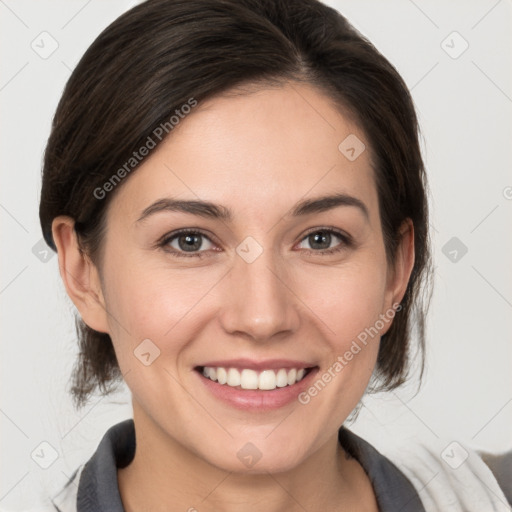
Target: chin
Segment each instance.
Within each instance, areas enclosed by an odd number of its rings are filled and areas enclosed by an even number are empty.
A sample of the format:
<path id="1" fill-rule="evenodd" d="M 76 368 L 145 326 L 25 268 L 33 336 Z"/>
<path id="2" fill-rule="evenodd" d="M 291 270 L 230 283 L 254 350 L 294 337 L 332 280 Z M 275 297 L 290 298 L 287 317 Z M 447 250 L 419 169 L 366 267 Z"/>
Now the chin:
<path id="1" fill-rule="evenodd" d="M 246 441 L 244 442 L 234 442 L 227 448 L 218 453 L 214 453 L 204 454 L 203 459 L 209 463 L 222 470 L 239 474 L 249 474 L 254 475 L 258 474 L 279 473 L 285 472 L 291 470 L 300 464 L 306 456 L 303 450 L 304 445 L 300 444 L 302 449 L 300 451 L 297 445 L 286 445 L 280 444 L 280 447 L 272 446 L 271 443 Z"/>

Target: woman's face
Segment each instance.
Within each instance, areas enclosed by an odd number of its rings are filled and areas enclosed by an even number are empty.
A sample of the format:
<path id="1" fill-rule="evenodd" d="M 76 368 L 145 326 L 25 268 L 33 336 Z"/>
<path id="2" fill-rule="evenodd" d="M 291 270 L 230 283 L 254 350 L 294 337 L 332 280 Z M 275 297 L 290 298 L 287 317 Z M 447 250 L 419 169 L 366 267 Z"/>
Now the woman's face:
<path id="1" fill-rule="evenodd" d="M 256 471 L 282 471 L 296 466 L 331 440 L 363 394 L 376 363 L 380 337 L 391 325 L 392 305 L 401 299 L 408 276 L 397 279 L 388 267 L 379 215 L 377 190 L 364 133 L 340 114 L 324 95 L 308 85 L 288 84 L 280 88 L 266 89 L 248 94 L 218 97 L 195 108 L 125 182 L 113 199 L 108 211 L 101 286 L 108 327 L 124 377 L 133 395 L 134 414 L 139 427 L 181 447 L 209 463 L 229 471 L 242 471 L 253 465 Z M 179 235 L 175 232 L 185 229 L 191 232 Z"/>

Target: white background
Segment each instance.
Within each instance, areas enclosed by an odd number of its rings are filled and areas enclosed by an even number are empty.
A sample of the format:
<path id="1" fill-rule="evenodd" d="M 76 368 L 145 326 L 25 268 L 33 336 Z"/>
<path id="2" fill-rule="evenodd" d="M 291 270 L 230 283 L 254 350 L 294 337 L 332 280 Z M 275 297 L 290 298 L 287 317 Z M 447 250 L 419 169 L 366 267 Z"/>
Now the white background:
<path id="1" fill-rule="evenodd" d="M 414 396 L 415 383 L 395 393 L 364 399 L 365 406 L 352 429 L 380 448 L 398 435 L 414 435 L 428 442 L 457 440 L 486 451 L 501 452 L 512 448 L 512 278 L 512 147 L 512 0 L 419 1 L 340 0 L 327 2 L 341 11 L 394 64 L 412 90 L 422 126 L 425 158 L 430 181 L 435 270 L 435 289 L 429 321 L 427 371 L 422 389 Z M 41 240 L 38 213 L 42 153 L 50 130 L 50 123 L 64 85 L 81 55 L 103 28 L 136 2 L 96 0 L 1 0 L 0 5 L 0 29 L 1 49 L 0 100 L 2 113 L 0 213 L 1 233 L 0 292 L 2 345 L 0 358 L 1 370 L 0 421 L 1 434 L 0 507 L 10 510 L 24 509 L 59 489 L 76 466 L 89 458 L 108 426 L 132 415 L 127 390 L 103 399 L 94 398 L 81 412 L 74 411 L 66 388 L 76 352 L 72 307 L 61 284 L 55 256 L 42 263 L 31 250 Z M 58 457 L 48 469 L 42 469 L 30 456 L 43 440 L 53 445 Z M 59 43 L 55 52 L 44 60 L 30 46 L 44 30 Z M 452 237 L 457 237 L 469 251 L 454 263 L 441 250 Z M 450 57 L 465 43 L 451 32 L 457 31 L 470 47 L 457 58 Z"/>

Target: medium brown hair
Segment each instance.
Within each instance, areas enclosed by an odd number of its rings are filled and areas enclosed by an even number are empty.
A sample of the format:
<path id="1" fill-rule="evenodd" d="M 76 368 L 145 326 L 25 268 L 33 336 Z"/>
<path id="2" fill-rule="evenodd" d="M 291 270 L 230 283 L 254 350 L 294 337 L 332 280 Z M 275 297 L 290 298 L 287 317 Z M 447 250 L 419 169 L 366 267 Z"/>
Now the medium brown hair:
<path id="1" fill-rule="evenodd" d="M 68 81 L 56 111 L 45 153 L 40 208 L 40 220 L 45 240 L 55 250 L 51 227 L 53 219 L 60 215 L 72 216 L 81 249 L 100 267 L 106 208 L 123 183 L 99 200 L 95 194 L 150 136 L 173 113 L 193 97 L 198 103 L 242 85 L 283 83 L 287 81 L 307 82 L 322 90 L 343 110 L 350 113 L 364 132 L 371 150 L 379 199 L 379 208 L 388 262 L 394 261 L 401 223 L 408 217 L 413 221 L 415 235 L 415 262 L 401 306 L 388 332 L 382 337 L 375 375 L 379 382 L 373 389 L 391 389 L 403 383 L 409 372 L 411 341 L 415 325 L 423 368 L 427 284 L 430 277 L 430 257 L 426 180 L 419 142 L 419 130 L 413 102 L 404 81 L 388 60 L 337 11 L 315 0 L 148 0 L 123 14 L 102 32 L 84 54 Z M 93 330 L 76 317 L 80 354 L 73 371 L 72 393 L 76 406 L 81 407 L 98 387 L 105 395 L 122 379 L 110 336 Z"/>

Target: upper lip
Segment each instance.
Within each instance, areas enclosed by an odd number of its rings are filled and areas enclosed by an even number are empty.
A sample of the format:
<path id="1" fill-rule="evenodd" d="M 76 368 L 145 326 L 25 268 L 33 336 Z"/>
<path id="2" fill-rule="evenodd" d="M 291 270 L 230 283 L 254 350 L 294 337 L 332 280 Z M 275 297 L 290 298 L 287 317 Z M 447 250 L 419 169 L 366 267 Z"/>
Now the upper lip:
<path id="1" fill-rule="evenodd" d="M 317 365 L 308 362 L 286 359 L 273 359 L 257 361 L 255 360 L 239 358 L 239 359 L 209 361 L 197 366 L 200 367 L 218 367 L 244 369 L 251 369 L 256 371 L 260 371 L 268 369 L 277 370 L 284 368 L 285 369 L 292 369 L 311 368 Z"/>

